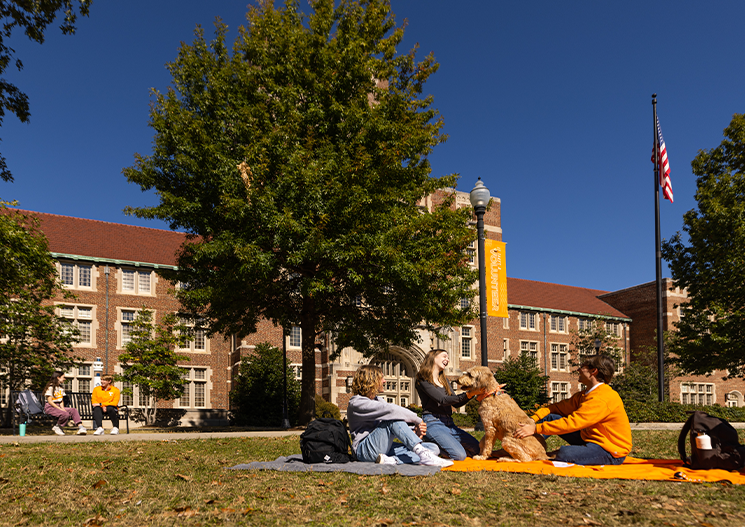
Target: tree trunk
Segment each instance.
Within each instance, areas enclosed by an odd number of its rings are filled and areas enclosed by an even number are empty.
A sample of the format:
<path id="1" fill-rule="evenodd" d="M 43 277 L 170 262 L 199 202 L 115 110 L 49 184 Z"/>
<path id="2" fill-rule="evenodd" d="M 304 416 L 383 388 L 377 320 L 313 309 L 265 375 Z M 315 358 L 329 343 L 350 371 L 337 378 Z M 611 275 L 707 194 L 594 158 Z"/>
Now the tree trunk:
<path id="1" fill-rule="evenodd" d="M 302 372 L 301 397 L 298 420 L 300 425 L 306 425 L 314 418 L 315 414 L 316 378 L 315 343 L 315 317 L 311 314 L 307 313 L 313 309 L 307 309 L 313 301 L 305 300 L 303 312 L 301 316 L 302 352 Z"/>

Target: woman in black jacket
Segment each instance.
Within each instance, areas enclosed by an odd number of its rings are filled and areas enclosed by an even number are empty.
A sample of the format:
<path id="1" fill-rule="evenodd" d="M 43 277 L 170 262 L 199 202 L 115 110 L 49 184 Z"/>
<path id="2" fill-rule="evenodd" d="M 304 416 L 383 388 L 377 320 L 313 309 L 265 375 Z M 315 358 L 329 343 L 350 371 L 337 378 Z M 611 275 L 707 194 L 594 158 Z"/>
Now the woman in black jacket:
<path id="1" fill-rule="evenodd" d="M 423 419 L 427 426 L 426 441 L 434 442 L 454 460 L 461 460 L 479 454 L 479 441 L 467 432 L 455 426 L 452 417 L 452 408 L 464 406 L 477 392 L 464 392 L 455 396 L 443 372 L 449 363 L 448 351 L 438 349 L 428 352 L 419 371 L 416 376 L 416 388 L 424 410 Z"/>

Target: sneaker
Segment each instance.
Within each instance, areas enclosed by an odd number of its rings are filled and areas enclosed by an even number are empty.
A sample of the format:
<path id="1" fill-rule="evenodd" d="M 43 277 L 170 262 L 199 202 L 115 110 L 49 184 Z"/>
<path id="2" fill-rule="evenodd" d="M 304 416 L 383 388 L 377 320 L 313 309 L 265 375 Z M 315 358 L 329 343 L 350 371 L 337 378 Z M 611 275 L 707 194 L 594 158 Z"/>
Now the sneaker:
<path id="1" fill-rule="evenodd" d="M 63 436 L 65 435 L 63 431 L 59 426 L 55 425 L 52 429 L 55 434 L 58 435 Z"/>
<path id="2" fill-rule="evenodd" d="M 377 464 L 394 465 L 398 464 L 396 458 L 380 453 L 377 457 L 375 463 Z"/>
<path id="3" fill-rule="evenodd" d="M 118 435 L 119 433 L 119 429 L 116 427 L 115 427 L 111 429 L 110 434 L 111 435 Z"/>
<path id="4" fill-rule="evenodd" d="M 102 427 L 98 427 L 93 434 L 94 435 L 99 436 L 97 435 L 102 435 L 104 434 L 104 430 Z"/>
<path id="5" fill-rule="evenodd" d="M 86 435 L 87 433 L 87 429 L 81 425 L 78 430 L 76 434 L 77 435 Z"/>
<path id="6" fill-rule="evenodd" d="M 431 451 L 421 445 L 417 445 L 418 448 L 415 447 L 414 452 L 420 458 L 419 465 L 430 466 L 435 466 L 444 468 L 453 465 L 453 461 L 449 460 L 443 459 L 437 456 Z"/>

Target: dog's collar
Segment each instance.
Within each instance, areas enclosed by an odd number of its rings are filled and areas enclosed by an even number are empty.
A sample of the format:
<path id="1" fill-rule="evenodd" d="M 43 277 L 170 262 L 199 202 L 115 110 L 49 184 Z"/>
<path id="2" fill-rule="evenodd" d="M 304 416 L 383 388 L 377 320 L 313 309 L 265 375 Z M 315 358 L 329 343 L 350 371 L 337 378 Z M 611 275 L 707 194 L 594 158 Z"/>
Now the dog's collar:
<path id="1" fill-rule="evenodd" d="M 481 402 L 486 398 L 490 396 L 499 394 L 498 390 L 494 390 L 490 392 L 485 392 L 477 396 L 476 398 L 478 402 Z"/>

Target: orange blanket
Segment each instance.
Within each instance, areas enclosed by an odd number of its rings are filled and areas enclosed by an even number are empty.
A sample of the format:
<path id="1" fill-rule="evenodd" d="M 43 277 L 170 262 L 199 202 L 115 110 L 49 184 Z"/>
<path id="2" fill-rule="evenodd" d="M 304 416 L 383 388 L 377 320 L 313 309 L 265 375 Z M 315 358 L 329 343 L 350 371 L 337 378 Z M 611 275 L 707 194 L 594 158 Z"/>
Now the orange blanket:
<path id="1" fill-rule="evenodd" d="M 468 458 L 463 461 L 455 461 L 453 465 L 441 470 L 446 471 L 492 471 L 515 472 L 537 474 L 553 474 L 571 477 L 580 477 L 602 479 L 627 479 L 677 481 L 702 482 L 727 482 L 733 484 L 745 484 L 745 472 L 718 470 L 694 470 L 685 468 L 680 460 L 669 460 L 663 459 L 649 460 L 627 457 L 622 465 L 612 466 L 587 466 L 573 465 L 566 467 L 557 467 L 550 461 L 537 461 L 525 463 L 513 462 L 499 462 L 492 459 L 483 461 L 479 461 Z"/>

